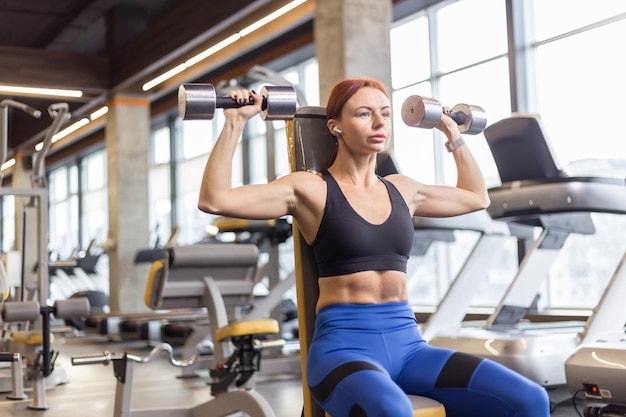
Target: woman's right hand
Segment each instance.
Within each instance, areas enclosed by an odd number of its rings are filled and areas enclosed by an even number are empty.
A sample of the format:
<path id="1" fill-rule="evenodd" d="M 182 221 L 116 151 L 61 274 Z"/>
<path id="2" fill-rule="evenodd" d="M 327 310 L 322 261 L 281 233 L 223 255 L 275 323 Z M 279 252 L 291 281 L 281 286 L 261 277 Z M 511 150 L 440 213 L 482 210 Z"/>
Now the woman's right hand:
<path id="1" fill-rule="evenodd" d="M 458 139 L 461 135 L 458 124 L 449 116 L 450 109 L 447 107 L 443 107 L 443 113 L 441 119 L 437 125 L 436 128 L 446 135 L 449 140 L 453 140 Z"/>
<path id="2" fill-rule="evenodd" d="M 241 107 L 233 108 L 224 108 L 224 114 L 226 118 L 231 117 L 243 117 L 246 121 L 262 111 L 262 104 L 263 98 L 252 90 L 240 89 L 238 90 L 233 90 L 228 93 L 229 97 L 241 104 Z M 249 104 L 251 99 L 254 104 Z"/>

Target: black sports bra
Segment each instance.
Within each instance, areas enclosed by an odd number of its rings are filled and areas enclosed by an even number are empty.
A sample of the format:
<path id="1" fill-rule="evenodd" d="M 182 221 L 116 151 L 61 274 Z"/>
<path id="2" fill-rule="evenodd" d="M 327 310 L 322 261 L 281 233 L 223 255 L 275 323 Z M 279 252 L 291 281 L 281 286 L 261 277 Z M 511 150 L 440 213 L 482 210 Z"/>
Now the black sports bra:
<path id="1" fill-rule="evenodd" d="M 321 173 L 327 184 L 326 207 L 315 239 L 311 246 L 318 265 L 319 277 L 326 277 L 349 274 L 369 270 L 395 270 L 406 272 L 407 263 L 414 239 L 414 230 L 411 216 L 406 203 L 397 189 L 393 184 L 381 177 L 378 178 L 386 185 L 393 208 L 388 218 L 381 225 L 374 225 L 362 218 L 350 205 L 336 181 L 327 170 Z"/>

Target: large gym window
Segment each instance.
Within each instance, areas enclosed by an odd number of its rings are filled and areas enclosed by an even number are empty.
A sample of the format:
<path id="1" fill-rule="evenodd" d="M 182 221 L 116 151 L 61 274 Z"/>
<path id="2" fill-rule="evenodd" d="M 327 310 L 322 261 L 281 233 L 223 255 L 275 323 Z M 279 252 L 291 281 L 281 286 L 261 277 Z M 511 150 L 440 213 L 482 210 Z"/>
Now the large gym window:
<path id="1" fill-rule="evenodd" d="M 55 169 L 50 172 L 48 180 L 49 192 L 49 231 L 50 241 L 49 246 L 52 260 L 65 260 L 70 258 L 75 255 L 74 251 L 81 249 L 78 230 L 79 226 L 78 167 L 76 164 L 70 164 Z"/>
<path id="2" fill-rule="evenodd" d="M 150 140 L 149 153 L 149 172 L 148 179 L 150 208 L 149 213 L 150 237 L 150 247 L 160 246 L 166 242 L 170 237 L 172 227 L 171 180 L 171 174 L 170 163 L 171 159 L 170 130 L 169 124 L 166 123 L 157 125 L 153 128 Z"/>
<path id="3" fill-rule="evenodd" d="M 610 109 L 618 109 L 626 88 L 622 75 L 626 69 L 618 54 L 605 51 L 621 51 L 621 41 L 626 35 L 626 4 L 607 0 L 596 2 L 591 9 L 586 1 L 552 0 L 515 2 L 509 11 L 504 0 L 460 0 L 455 2 L 442 2 L 395 23 L 391 35 L 394 118 L 394 153 L 402 171 L 426 182 L 452 184 L 456 176 L 453 162 L 442 148 L 442 137 L 435 132 L 405 127 L 400 117 L 399 109 L 407 95 L 416 94 L 437 98 L 445 105 L 451 106 L 460 102 L 479 105 L 486 109 L 489 124 L 508 116 L 514 111 L 540 113 L 560 162 L 571 175 L 592 175 L 626 178 L 626 142 L 617 139 Z M 619 235 L 626 225 L 626 220 L 617 215 L 593 215 L 598 233 L 592 236 L 570 236 L 540 293 L 540 307 L 556 309 L 592 309 L 626 246 L 626 242 Z M 471 232 L 457 232 L 455 244 L 440 243 L 416 264 L 416 271 L 408 279 L 412 304 L 435 306 L 456 274 L 467 252 L 477 237 Z M 510 240 L 506 255 L 497 260 L 473 305 L 488 307 L 495 305 L 517 269 L 516 241 Z M 467 140 L 490 186 L 497 186 L 501 181 L 483 135 L 476 135 Z M 510 77 L 510 57 L 515 57 L 515 77 Z M 507 28 L 507 22 L 517 22 L 517 29 Z M 508 44 L 514 45 L 514 51 L 508 51 Z"/>
<path id="4" fill-rule="evenodd" d="M 1 209 L 2 217 L 1 243 L 0 252 L 3 253 L 16 248 L 15 236 L 15 208 L 16 200 L 14 196 L 6 195 L 0 198 L 2 205 Z"/>
<path id="5" fill-rule="evenodd" d="M 81 207 L 82 235 L 82 246 L 87 246 L 93 239 L 97 243 L 101 243 L 106 240 L 108 232 L 108 201 L 107 156 L 105 150 L 100 150 L 84 157 L 81 161 L 82 189 L 81 197 L 82 201 Z"/>

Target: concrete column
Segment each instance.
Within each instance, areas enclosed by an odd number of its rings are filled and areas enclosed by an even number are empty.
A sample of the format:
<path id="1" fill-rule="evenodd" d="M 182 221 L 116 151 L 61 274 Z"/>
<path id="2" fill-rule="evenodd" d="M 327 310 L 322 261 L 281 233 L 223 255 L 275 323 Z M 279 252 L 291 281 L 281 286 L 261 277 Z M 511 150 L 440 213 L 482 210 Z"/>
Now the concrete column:
<path id="1" fill-rule="evenodd" d="M 134 258 L 138 250 L 145 248 L 149 244 L 148 195 L 148 149 L 150 133 L 150 103 L 148 99 L 134 96 L 116 96 L 110 101 L 105 130 L 105 138 L 108 161 L 108 186 L 109 230 L 108 234 L 110 271 L 110 298 L 109 302 L 112 312 L 148 310 L 143 302 L 143 298 L 149 265 L 134 264 Z"/>
<path id="2" fill-rule="evenodd" d="M 378 80 L 390 90 L 391 86 L 390 31 L 392 20 L 392 0 L 317 0 L 314 24 L 314 33 L 317 57 L 319 64 L 320 88 L 320 104 L 325 105 L 331 88 L 338 81 L 345 78 L 356 77 L 366 77 Z"/>

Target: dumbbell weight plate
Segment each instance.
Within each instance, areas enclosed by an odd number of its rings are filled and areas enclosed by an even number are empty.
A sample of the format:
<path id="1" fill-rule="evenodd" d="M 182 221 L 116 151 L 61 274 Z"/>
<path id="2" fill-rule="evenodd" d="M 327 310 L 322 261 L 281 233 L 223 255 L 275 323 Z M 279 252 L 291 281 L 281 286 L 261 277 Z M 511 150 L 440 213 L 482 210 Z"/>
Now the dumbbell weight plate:
<path id="1" fill-rule="evenodd" d="M 264 99 L 263 112 L 262 110 L 261 116 L 263 120 L 282 120 L 293 119 L 296 113 L 297 99 L 295 88 L 291 86 L 266 86 L 261 89 L 260 94 Z"/>
<path id="2" fill-rule="evenodd" d="M 412 95 L 407 98 L 402 105 L 401 116 L 405 124 L 412 127 L 418 127 L 428 129 L 434 128 L 438 124 L 441 119 L 442 113 L 442 106 L 436 99 L 416 95 Z"/>
<path id="3" fill-rule="evenodd" d="M 179 87 L 178 94 L 178 106 L 180 118 L 184 120 L 205 120 L 213 118 L 216 110 L 216 94 L 214 86 L 210 84 L 196 83 L 184 84 Z"/>
<path id="4" fill-rule="evenodd" d="M 459 126 L 459 132 L 471 135 L 479 134 L 486 128 L 487 122 L 487 118 L 486 113 L 483 108 L 479 106 L 461 103 L 454 106 L 451 110 L 454 113 L 461 113 L 465 114 L 465 120 Z"/>

